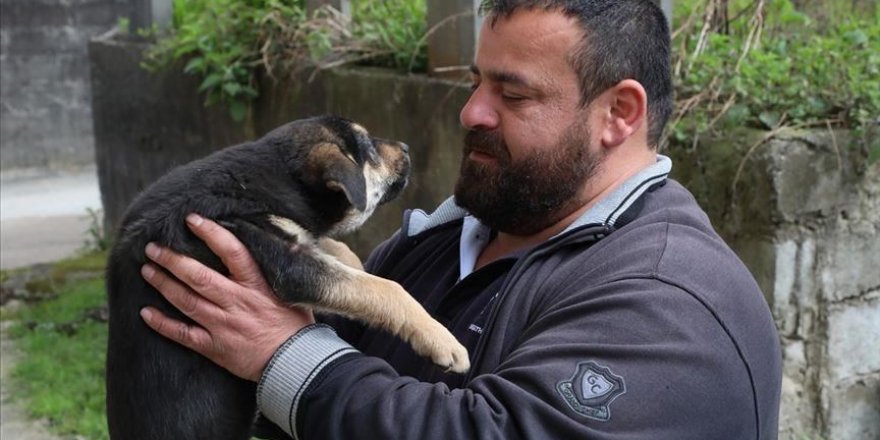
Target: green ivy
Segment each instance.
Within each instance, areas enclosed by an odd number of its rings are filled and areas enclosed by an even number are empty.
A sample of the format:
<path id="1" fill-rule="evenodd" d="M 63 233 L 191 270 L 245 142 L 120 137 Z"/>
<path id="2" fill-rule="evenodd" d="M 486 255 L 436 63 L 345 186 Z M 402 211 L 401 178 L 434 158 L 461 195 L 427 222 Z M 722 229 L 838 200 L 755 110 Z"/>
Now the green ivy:
<path id="1" fill-rule="evenodd" d="M 851 128 L 863 133 L 880 125 L 880 10 L 872 3 L 859 0 L 844 3 L 827 0 L 805 3 L 788 0 L 726 0 L 676 0 L 675 23 L 680 24 L 673 46 L 677 105 L 669 142 L 676 144 L 695 143 L 704 134 L 740 127 L 772 129 L 782 126 L 825 126 Z M 351 19 L 326 9 L 310 17 L 305 13 L 303 0 L 175 0 L 173 32 L 162 38 L 150 49 L 145 64 L 153 70 L 181 64 L 186 72 L 201 77 L 200 91 L 205 93 L 207 105 L 223 102 L 237 121 L 245 118 L 250 104 L 258 95 L 257 72 L 263 71 L 280 77 L 304 67 L 327 68 L 354 63 L 391 67 L 410 72 L 425 72 L 427 64 L 426 0 L 353 0 Z M 703 16 L 709 3 L 726 4 L 728 14 L 724 32 L 703 32 Z M 868 147 L 871 160 L 880 159 L 880 144 Z M 759 14 L 753 14 L 758 3 L 764 5 Z"/>
<path id="2" fill-rule="evenodd" d="M 423 72 L 427 71 L 426 14 L 426 2 L 409 0 L 386 0 L 382 1 L 353 1 L 354 32 L 354 38 L 387 54 L 370 60 L 370 64 L 380 66 L 404 69 L 411 71 Z"/>
<path id="3" fill-rule="evenodd" d="M 166 68 L 181 59 L 188 60 L 183 68 L 184 72 L 197 75 L 202 79 L 198 90 L 205 93 L 207 106 L 221 101 L 228 106 L 231 116 L 237 121 L 244 120 L 250 103 L 259 94 L 256 84 L 256 73 L 263 62 L 264 42 L 277 30 L 274 26 L 275 21 L 266 20 L 268 16 L 277 16 L 280 20 L 295 23 L 304 21 L 304 12 L 300 1 L 268 0 L 174 0 L 173 33 L 159 40 L 147 53 L 144 65 L 149 69 L 156 70 Z"/>
<path id="4" fill-rule="evenodd" d="M 679 70 L 676 76 L 677 117 L 671 131 L 671 143 L 693 142 L 705 133 L 725 131 L 737 127 L 772 129 L 782 126 L 847 127 L 863 133 L 880 123 L 880 10 L 866 16 L 852 15 L 821 26 L 796 10 L 789 0 L 776 0 L 769 2 L 767 21 L 763 25 L 764 35 L 749 46 L 745 45 L 751 29 L 745 19 L 733 24 L 729 33 L 711 33 L 706 39 L 704 48 L 700 53 L 696 49 L 699 39 L 699 32 L 681 33 L 676 42 L 676 64 Z M 872 160 L 880 156 L 880 146 L 876 141 L 868 149 Z"/>
<path id="5" fill-rule="evenodd" d="M 271 74 L 285 75 L 303 67 L 323 68 L 358 62 L 410 71 L 424 71 L 427 65 L 426 44 L 426 4 L 424 0 L 408 0 L 354 1 L 350 20 L 328 10 L 322 10 L 309 18 L 305 12 L 303 0 L 175 0 L 172 31 L 158 40 L 147 53 L 143 66 L 154 71 L 175 66 L 178 60 L 186 60 L 183 71 L 203 78 L 198 91 L 205 93 L 207 105 L 222 102 L 228 106 L 231 115 L 237 122 L 245 119 L 250 103 L 258 97 L 257 74 L 261 68 Z"/>

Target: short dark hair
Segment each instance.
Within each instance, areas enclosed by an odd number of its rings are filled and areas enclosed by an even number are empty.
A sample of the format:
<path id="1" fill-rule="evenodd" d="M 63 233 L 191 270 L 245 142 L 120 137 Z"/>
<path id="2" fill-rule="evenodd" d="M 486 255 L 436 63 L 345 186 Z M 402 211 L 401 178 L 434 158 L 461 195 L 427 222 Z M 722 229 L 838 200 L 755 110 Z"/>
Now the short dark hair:
<path id="1" fill-rule="evenodd" d="M 493 26 L 499 17 L 508 17 L 518 10 L 529 9 L 558 10 L 566 16 L 576 19 L 584 33 L 584 39 L 569 61 L 580 78 L 581 105 L 585 106 L 607 89 L 625 79 L 635 79 L 645 88 L 648 100 L 648 144 L 654 148 L 658 147 L 666 124 L 673 110 L 673 92 L 670 63 L 670 33 L 668 23 L 661 9 L 652 0 L 484 0 L 481 9 Z"/>

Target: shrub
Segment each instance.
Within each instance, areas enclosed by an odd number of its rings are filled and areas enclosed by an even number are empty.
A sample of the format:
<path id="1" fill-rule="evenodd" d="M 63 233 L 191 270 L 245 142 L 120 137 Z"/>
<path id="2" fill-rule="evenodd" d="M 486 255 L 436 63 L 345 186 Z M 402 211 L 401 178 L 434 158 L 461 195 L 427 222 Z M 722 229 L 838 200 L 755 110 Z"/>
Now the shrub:
<path id="1" fill-rule="evenodd" d="M 702 20 L 685 20 L 686 26 L 679 30 L 675 43 L 676 114 L 671 129 L 671 144 L 696 143 L 701 135 L 745 126 L 772 130 L 784 126 L 848 127 L 862 132 L 880 123 L 880 87 L 877 82 L 880 72 L 880 11 L 863 15 L 852 14 L 837 21 L 821 24 L 795 9 L 790 0 L 775 0 L 748 12 L 745 17 L 726 22 L 726 31 L 707 31 L 705 10 L 694 9 L 691 15 L 704 13 Z M 870 150 L 872 161 L 880 156 L 880 146 L 875 143 Z"/>
<path id="2" fill-rule="evenodd" d="M 229 106 L 232 117 L 239 121 L 245 118 L 249 103 L 258 96 L 257 73 L 262 70 L 270 75 L 286 75 L 306 67 L 322 69 L 367 61 L 371 64 L 421 72 L 426 68 L 425 28 L 426 8 L 424 0 L 354 1 L 352 17 L 346 17 L 333 9 L 321 9 L 308 18 L 302 0 L 175 0 L 173 25 L 170 33 L 161 37 L 147 53 L 144 67 L 154 70 L 167 68 L 179 60 L 187 60 L 183 71 L 201 76 L 200 91 L 206 93 L 206 105 L 222 102 Z"/>
<path id="3" fill-rule="evenodd" d="M 872 1 L 840 2 L 829 0 L 807 3 L 790 0 L 676 0 L 675 23 L 681 23 L 673 40 L 674 73 L 677 102 L 668 143 L 696 145 L 701 136 L 737 127 L 775 129 L 784 126 L 845 127 L 863 133 L 880 125 L 880 86 L 880 11 Z M 390 67 L 418 73 L 426 70 L 426 0 L 354 0 L 351 19 L 329 8 L 308 17 L 302 0 L 175 0 L 173 33 L 159 40 L 149 53 L 146 64 L 153 68 L 165 67 L 180 59 L 186 60 L 184 70 L 202 77 L 200 90 L 206 93 L 206 104 L 225 102 L 236 121 L 245 118 L 249 102 L 258 96 L 257 71 L 274 76 L 286 75 L 306 67 L 325 69 L 353 63 Z M 871 160 L 880 159 L 880 140 L 869 147 Z"/>
<path id="4" fill-rule="evenodd" d="M 267 45 L 281 29 L 277 23 L 299 23 L 305 19 L 301 2 L 287 2 L 280 0 L 175 0 L 173 4 L 173 29 L 171 34 L 159 40 L 146 54 L 145 67 L 153 70 L 166 68 L 179 59 L 189 60 L 184 67 L 185 72 L 199 75 L 202 79 L 199 91 L 206 93 L 206 105 L 222 102 L 228 104 L 233 119 L 240 120 L 244 118 L 250 101 L 258 96 L 256 84 L 256 73 L 263 62 L 262 52 L 273 49 L 271 44 Z"/>

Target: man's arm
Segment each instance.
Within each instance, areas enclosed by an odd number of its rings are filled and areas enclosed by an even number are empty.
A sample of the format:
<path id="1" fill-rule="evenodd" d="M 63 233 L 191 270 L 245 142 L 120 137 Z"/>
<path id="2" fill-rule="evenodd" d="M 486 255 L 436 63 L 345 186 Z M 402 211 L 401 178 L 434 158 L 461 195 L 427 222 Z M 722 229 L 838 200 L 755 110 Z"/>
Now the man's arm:
<path id="1" fill-rule="evenodd" d="M 349 438 L 443 439 L 587 438 L 592 439 L 635 438 L 668 439 L 703 438 L 756 439 L 755 408 L 749 375 L 728 336 L 700 303 L 675 286 L 651 281 L 652 290 L 639 280 L 613 281 L 593 300 L 578 298 L 577 282 L 571 282 L 572 301 L 564 299 L 544 309 L 537 308 L 518 341 L 499 354 L 498 364 L 480 372 L 459 390 L 398 375 L 390 365 L 378 358 L 349 353 L 325 362 L 315 362 L 311 355 L 322 351 L 326 356 L 349 348 L 328 329 L 315 328 L 278 352 L 264 374 L 258 402 L 264 414 L 296 438 L 344 439 Z"/>

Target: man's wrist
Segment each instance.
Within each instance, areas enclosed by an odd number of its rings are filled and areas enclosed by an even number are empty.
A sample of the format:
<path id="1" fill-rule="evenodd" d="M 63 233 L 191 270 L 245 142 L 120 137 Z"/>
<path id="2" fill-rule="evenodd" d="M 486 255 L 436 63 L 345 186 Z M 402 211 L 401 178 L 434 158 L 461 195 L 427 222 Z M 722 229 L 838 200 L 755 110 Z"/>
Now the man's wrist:
<path id="1" fill-rule="evenodd" d="M 338 337 L 332 328 L 324 324 L 311 324 L 301 329 L 282 344 L 269 361 L 260 379 L 257 390 L 257 403 L 263 415 L 296 439 L 296 418 L 300 399 L 307 388 L 322 369 L 343 355 L 358 352 L 352 346 Z"/>

